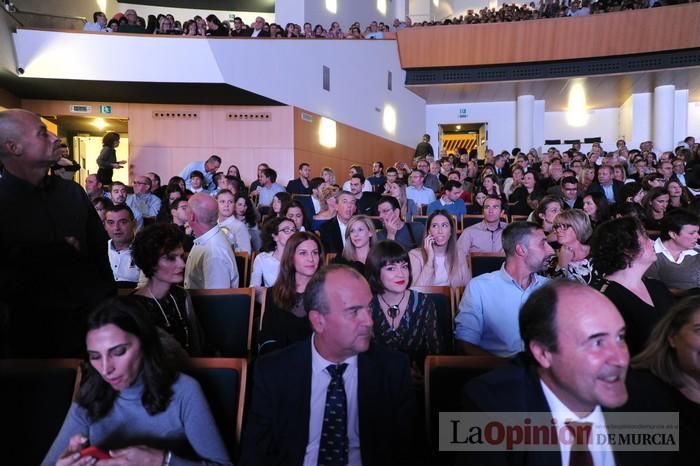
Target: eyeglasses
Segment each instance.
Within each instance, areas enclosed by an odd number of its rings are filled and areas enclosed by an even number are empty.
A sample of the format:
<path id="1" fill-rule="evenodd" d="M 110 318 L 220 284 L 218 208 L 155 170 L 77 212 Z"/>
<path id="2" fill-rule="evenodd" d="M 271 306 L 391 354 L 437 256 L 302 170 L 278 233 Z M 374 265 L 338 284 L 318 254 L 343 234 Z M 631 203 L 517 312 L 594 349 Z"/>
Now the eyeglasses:
<path id="1" fill-rule="evenodd" d="M 297 232 L 297 229 L 293 227 L 288 227 L 278 230 L 278 233 L 282 233 L 283 232 L 286 234 L 294 233 Z"/>
<path id="2" fill-rule="evenodd" d="M 553 227 L 554 230 L 560 230 L 560 229 L 565 231 L 569 229 L 572 225 L 570 224 L 563 223 L 559 224 L 554 224 Z"/>

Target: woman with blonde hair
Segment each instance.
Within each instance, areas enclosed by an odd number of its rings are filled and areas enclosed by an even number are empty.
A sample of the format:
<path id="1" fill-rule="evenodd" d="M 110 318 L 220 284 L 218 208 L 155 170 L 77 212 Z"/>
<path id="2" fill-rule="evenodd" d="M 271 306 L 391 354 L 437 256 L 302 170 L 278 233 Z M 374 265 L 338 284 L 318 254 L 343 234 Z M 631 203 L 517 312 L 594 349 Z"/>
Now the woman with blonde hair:
<path id="1" fill-rule="evenodd" d="M 554 217 L 553 230 L 556 234 L 557 240 L 561 246 L 552 260 L 547 270 L 547 275 L 580 282 L 587 285 L 591 284 L 596 277 L 590 257 L 591 248 L 587 243 L 592 234 L 592 228 L 589 216 L 583 211 L 579 209 L 569 209 L 561 212 Z"/>
<path id="2" fill-rule="evenodd" d="M 312 231 L 318 231 L 321 225 L 327 221 L 335 217 L 337 206 L 335 196 L 339 189 L 336 186 L 330 185 L 321 189 L 319 196 L 320 208 L 320 212 L 313 217 L 311 228 Z"/>
<path id="3" fill-rule="evenodd" d="M 371 247 L 375 241 L 375 229 L 372 221 L 368 216 L 362 215 L 356 215 L 349 220 L 345 231 L 345 241 L 342 255 L 337 255 L 333 260 L 334 263 L 346 264 L 354 268 L 364 275 L 364 265 L 366 261 Z"/>
<path id="4" fill-rule="evenodd" d="M 453 217 L 446 210 L 437 210 L 428 217 L 426 224 L 426 235 L 423 242 L 423 246 L 410 251 L 409 256 L 413 280 L 412 286 L 448 286 L 452 287 L 465 286 L 471 278 L 471 273 L 466 262 L 466 256 L 460 253 L 457 246 L 456 230 Z"/>
<path id="5" fill-rule="evenodd" d="M 321 170 L 320 176 L 328 186 L 337 186 L 337 184 L 335 174 L 333 170 L 329 167 L 323 167 Z"/>

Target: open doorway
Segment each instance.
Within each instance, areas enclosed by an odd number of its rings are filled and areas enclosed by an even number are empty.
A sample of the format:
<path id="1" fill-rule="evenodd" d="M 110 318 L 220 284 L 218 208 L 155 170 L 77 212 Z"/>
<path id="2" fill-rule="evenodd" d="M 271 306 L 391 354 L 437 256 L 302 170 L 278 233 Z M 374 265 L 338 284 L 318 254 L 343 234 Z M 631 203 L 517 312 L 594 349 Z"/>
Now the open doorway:
<path id="1" fill-rule="evenodd" d="M 487 146 L 487 123 L 471 123 L 469 124 L 443 124 L 439 125 L 440 131 L 440 149 L 445 151 L 449 154 L 457 153 L 459 149 L 465 149 L 468 154 L 473 150 L 476 149 L 479 159 L 483 159 Z"/>
<path id="2" fill-rule="evenodd" d="M 68 146 L 71 158 L 80 164 L 80 170 L 74 175 L 74 180 L 83 186 L 87 175 L 97 173 L 97 159 L 102 148 L 102 137 L 109 132 L 115 132 L 120 134 L 120 143 L 116 150 L 117 154 L 117 160 L 127 160 L 127 163 L 123 169 L 114 170 L 113 180 L 122 182 L 129 185 L 129 168 L 128 120 L 119 118 L 109 118 L 86 116 L 64 115 L 57 116 L 43 116 L 47 120 L 56 125 L 59 138 Z"/>

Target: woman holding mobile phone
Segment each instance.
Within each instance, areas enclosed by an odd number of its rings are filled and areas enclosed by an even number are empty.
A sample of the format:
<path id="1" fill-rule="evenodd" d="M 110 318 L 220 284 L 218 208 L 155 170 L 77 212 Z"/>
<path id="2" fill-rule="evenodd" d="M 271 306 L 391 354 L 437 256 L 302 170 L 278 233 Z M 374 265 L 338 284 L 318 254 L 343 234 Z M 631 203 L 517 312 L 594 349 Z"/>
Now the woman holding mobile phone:
<path id="1" fill-rule="evenodd" d="M 437 210 L 428 217 L 426 225 L 427 230 L 422 247 L 416 248 L 410 251 L 409 256 L 413 279 L 412 286 L 465 286 L 471 278 L 471 273 L 466 262 L 466 257 L 458 251 L 454 218 L 445 210 Z"/>

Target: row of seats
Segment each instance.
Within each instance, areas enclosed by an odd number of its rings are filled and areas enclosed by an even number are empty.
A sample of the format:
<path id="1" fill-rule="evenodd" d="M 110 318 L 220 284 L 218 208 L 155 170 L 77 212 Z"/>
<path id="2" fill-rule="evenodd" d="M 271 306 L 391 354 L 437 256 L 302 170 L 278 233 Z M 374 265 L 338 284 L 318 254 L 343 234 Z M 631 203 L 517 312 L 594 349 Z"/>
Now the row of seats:
<path id="1" fill-rule="evenodd" d="M 6 439 L 9 450 L 3 451 L 3 457 L 10 460 L 13 466 L 34 465 L 39 464 L 59 431 L 72 400 L 76 395 L 80 380 L 80 361 L 76 359 L 49 359 L 45 360 L 0 360 L 0 407 L 5 425 L 13 427 L 7 433 L 10 437 Z M 184 372 L 195 378 L 202 387 L 211 409 L 216 423 L 232 458 L 236 458 L 239 452 L 240 439 L 251 385 L 248 381 L 248 361 L 244 358 L 191 358 Z M 460 411 L 460 389 L 468 380 L 489 370 L 507 364 L 507 360 L 494 357 L 460 356 L 428 356 L 425 361 L 424 389 L 425 393 L 425 437 L 433 458 L 444 460 L 449 455 L 438 452 L 438 428 L 439 412 Z"/>

